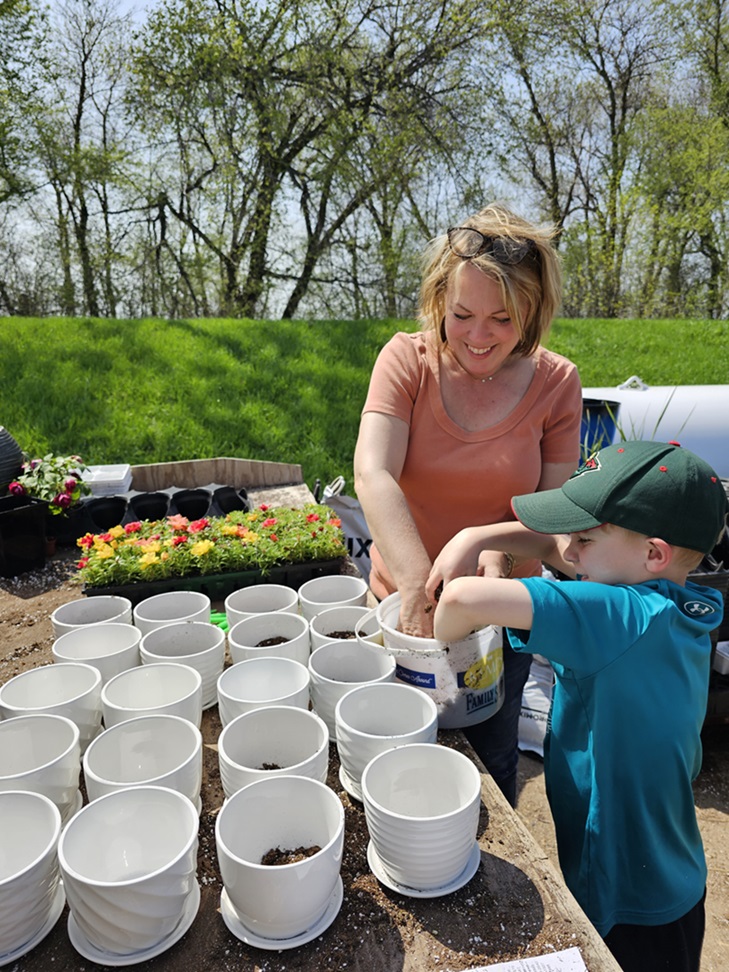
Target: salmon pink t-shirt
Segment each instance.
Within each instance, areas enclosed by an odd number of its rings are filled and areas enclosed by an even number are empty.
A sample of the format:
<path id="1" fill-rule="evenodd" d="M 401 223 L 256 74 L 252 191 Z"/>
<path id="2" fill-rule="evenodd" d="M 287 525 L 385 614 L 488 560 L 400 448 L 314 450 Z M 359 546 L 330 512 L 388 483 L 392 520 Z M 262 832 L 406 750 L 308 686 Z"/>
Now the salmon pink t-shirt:
<path id="1" fill-rule="evenodd" d="M 434 332 L 398 333 L 382 348 L 374 367 L 363 411 L 384 413 L 408 422 L 410 429 L 408 449 L 399 483 L 428 554 L 433 561 L 447 541 L 465 527 L 514 520 L 510 504 L 512 496 L 536 491 L 544 463 L 579 462 L 579 442 L 582 411 L 582 390 L 576 366 L 564 357 L 540 347 L 535 354 L 536 369 L 526 393 L 511 413 L 498 424 L 480 431 L 465 431 L 447 415 L 441 396 L 438 352 Z M 396 589 L 379 553 L 373 546 L 370 587 L 380 599 Z M 536 561 L 514 572 L 520 577 L 540 573 Z"/>

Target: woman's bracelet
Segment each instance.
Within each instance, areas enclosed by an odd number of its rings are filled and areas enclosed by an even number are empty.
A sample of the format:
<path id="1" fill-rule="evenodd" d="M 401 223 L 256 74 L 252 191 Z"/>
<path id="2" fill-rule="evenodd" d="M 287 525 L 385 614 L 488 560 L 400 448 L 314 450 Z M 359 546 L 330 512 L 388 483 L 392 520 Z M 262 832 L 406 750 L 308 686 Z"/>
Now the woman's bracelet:
<path id="1" fill-rule="evenodd" d="M 511 577 L 514 568 L 515 560 L 514 555 L 508 552 L 504 552 L 504 556 L 506 557 L 507 561 L 507 570 L 504 576 L 507 578 Z"/>

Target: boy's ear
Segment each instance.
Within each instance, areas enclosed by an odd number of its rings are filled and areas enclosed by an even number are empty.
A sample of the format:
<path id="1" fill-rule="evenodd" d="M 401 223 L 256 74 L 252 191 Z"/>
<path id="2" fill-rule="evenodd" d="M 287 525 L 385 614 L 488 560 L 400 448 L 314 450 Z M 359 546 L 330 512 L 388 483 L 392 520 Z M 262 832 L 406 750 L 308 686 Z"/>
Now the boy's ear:
<path id="1" fill-rule="evenodd" d="M 673 547 L 661 538 L 652 537 L 647 539 L 647 548 L 646 569 L 650 572 L 658 573 L 664 571 L 670 564 L 673 558 L 674 552 Z"/>

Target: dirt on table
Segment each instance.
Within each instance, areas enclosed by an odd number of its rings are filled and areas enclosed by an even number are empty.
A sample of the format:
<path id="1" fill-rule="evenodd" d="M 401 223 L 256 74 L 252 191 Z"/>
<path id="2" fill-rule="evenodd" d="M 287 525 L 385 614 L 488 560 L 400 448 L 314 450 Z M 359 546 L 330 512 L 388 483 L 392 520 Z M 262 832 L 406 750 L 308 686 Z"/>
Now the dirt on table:
<path id="1" fill-rule="evenodd" d="M 441 899 L 403 897 L 377 882 L 367 863 L 368 834 L 363 806 L 349 797 L 339 781 L 337 747 L 331 744 L 328 785 L 338 793 L 345 810 L 345 851 L 341 874 L 344 887 L 344 901 L 331 929 L 309 943 L 288 951 L 266 951 L 249 946 L 228 930 L 219 911 L 222 886 L 215 845 L 215 821 L 224 799 L 218 764 L 217 740 L 222 728 L 215 705 L 203 715 L 204 757 L 198 864 L 201 904 L 190 930 L 168 950 L 137 967 L 158 972 L 269 972 L 307 970 L 334 972 L 454 972 L 571 947 L 575 931 L 568 920 L 551 920 L 546 931 L 543 899 L 521 869 L 503 858 L 508 837 L 490 820 L 488 808 L 482 805 L 479 829 L 482 863 L 474 878 L 463 888 Z M 74 578 L 73 551 L 61 550 L 42 571 L 12 579 L 0 579 L 0 684 L 24 670 L 52 662 L 51 612 L 58 606 L 83 595 Z M 729 816 L 729 727 L 720 726 L 707 737 L 704 769 L 696 785 L 696 802 L 707 851 L 710 873 L 707 907 L 707 937 L 701 972 L 724 972 L 729 966 L 729 892 L 726 854 Z M 67 906 L 55 927 L 38 946 L 11 966 L 12 972 L 88 972 L 93 968 L 107 968 L 83 958 L 71 945 L 67 932 Z M 521 757 L 518 812 L 549 856 L 556 860 L 553 832 L 544 794 L 541 761 L 528 757 Z M 441 741 L 458 749 L 461 733 L 446 733 Z"/>

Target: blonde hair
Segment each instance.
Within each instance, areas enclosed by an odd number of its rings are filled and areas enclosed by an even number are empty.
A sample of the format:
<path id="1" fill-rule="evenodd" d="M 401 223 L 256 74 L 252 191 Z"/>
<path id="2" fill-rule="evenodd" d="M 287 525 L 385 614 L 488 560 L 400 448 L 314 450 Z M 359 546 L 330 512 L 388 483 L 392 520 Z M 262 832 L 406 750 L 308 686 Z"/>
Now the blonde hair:
<path id="1" fill-rule="evenodd" d="M 518 241 L 532 241 L 535 247 L 520 264 L 504 265 L 486 253 L 468 259 L 469 263 L 499 283 L 505 307 L 516 327 L 520 340 L 512 353 L 516 356 L 528 356 L 534 353 L 548 332 L 561 301 L 561 274 L 558 256 L 552 245 L 556 232 L 552 226 L 538 227 L 518 216 L 501 204 L 493 203 L 464 221 L 461 225 L 477 230 L 486 236 L 507 238 Z M 446 233 L 431 241 L 425 252 L 418 318 L 423 330 L 434 330 L 442 349 L 446 342 L 443 325 L 448 285 L 466 261 L 451 250 Z M 521 304 L 526 305 L 526 313 L 522 320 Z"/>

